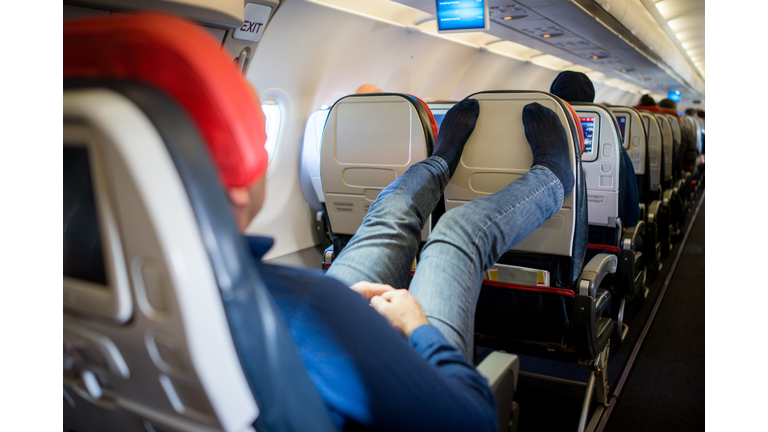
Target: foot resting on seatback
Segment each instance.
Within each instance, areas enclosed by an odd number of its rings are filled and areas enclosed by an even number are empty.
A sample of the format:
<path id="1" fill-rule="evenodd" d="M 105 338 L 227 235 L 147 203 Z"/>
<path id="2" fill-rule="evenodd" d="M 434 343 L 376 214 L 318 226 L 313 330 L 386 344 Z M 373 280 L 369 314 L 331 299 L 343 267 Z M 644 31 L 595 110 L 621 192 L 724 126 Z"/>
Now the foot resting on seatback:
<path id="1" fill-rule="evenodd" d="M 465 144 L 474 129 L 479 113 L 479 104 L 477 100 L 471 99 L 465 99 L 455 105 L 447 112 L 442 124 L 436 141 L 435 148 L 432 155 L 440 157 L 446 162 L 449 167 L 449 174 L 452 177 L 457 167 Z"/>
<path id="2" fill-rule="evenodd" d="M 557 115 L 551 110 L 537 103 L 532 103 L 524 106 L 522 118 L 525 130 L 525 135 L 533 152 L 533 161 L 532 166 L 543 166 L 552 171 L 562 184 L 565 196 L 569 195 L 574 185 L 573 172 L 571 167 L 566 133 Z"/>

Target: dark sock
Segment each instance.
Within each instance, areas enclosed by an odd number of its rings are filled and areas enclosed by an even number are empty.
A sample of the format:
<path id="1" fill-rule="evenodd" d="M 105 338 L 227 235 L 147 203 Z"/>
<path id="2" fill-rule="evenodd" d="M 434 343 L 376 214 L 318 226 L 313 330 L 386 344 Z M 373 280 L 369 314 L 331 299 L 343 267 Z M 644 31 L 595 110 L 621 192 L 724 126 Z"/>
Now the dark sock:
<path id="1" fill-rule="evenodd" d="M 565 197 L 572 191 L 574 184 L 573 173 L 570 162 L 567 135 L 557 115 L 551 110 L 537 103 L 532 103 L 524 106 L 522 118 L 525 130 L 525 135 L 533 152 L 533 166 L 537 165 L 546 167 L 552 171 L 562 184 Z"/>
<path id="2" fill-rule="evenodd" d="M 432 155 L 441 157 L 446 162 L 449 167 L 449 175 L 452 177 L 457 167 L 465 144 L 474 129 L 479 113 L 479 104 L 477 100 L 471 99 L 465 99 L 452 107 L 446 114 L 439 131 L 434 150 Z"/>

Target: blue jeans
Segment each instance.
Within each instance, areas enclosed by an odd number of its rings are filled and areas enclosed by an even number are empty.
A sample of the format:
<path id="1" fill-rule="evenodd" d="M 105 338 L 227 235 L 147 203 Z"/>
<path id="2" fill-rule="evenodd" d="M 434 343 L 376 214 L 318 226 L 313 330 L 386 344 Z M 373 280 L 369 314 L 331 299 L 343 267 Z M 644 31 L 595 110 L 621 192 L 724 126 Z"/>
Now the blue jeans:
<path id="1" fill-rule="evenodd" d="M 526 237 L 543 222 L 560 210 L 564 198 L 561 183 L 549 169 L 537 166 L 496 193 L 469 202 L 444 214 L 430 235 L 423 249 L 409 290 L 418 300 L 431 324 L 439 329 L 449 342 L 462 351 L 470 363 L 473 357 L 474 316 L 484 272 L 498 260 L 501 255 Z M 420 240 L 421 230 L 427 218 L 432 212 L 449 180 L 447 164 L 439 157 L 433 156 L 414 165 L 402 176 L 381 192 L 354 236 L 334 261 L 327 274 L 349 285 L 362 281 L 388 284 L 398 289 L 406 286 Z"/>

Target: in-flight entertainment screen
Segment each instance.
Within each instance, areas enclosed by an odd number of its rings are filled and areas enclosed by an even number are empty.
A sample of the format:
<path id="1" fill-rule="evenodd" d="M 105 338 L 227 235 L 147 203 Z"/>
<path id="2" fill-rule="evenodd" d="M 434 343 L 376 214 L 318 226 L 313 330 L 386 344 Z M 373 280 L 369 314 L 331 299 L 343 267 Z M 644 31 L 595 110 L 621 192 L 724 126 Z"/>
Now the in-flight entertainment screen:
<path id="1" fill-rule="evenodd" d="M 438 28 L 438 32 L 485 31 L 489 29 L 489 15 L 488 2 L 484 0 L 436 0 L 436 12 Z"/>
<path id="2" fill-rule="evenodd" d="M 580 120 L 584 135 L 584 153 L 591 153 L 592 149 L 594 132 L 595 117 L 580 117 Z"/>
<path id="3" fill-rule="evenodd" d="M 621 136 L 622 143 L 626 143 L 625 132 L 627 118 L 624 116 L 616 116 Z"/>

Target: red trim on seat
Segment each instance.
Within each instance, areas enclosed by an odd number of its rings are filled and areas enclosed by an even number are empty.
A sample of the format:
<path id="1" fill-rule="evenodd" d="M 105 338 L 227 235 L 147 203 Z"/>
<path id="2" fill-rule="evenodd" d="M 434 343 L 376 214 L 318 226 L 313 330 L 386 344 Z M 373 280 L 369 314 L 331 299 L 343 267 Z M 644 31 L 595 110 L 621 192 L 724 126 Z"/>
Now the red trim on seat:
<path id="1" fill-rule="evenodd" d="M 572 106 L 567 102 L 563 100 L 563 101 L 569 109 L 574 120 L 577 126 L 577 130 L 579 138 L 579 141 L 581 149 L 581 153 L 583 154 L 585 150 L 584 138 L 583 129 L 578 115 Z"/>
<path id="2" fill-rule="evenodd" d="M 620 253 L 621 252 L 621 248 L 616 246 L 605 245 L 593 244 L 587 244 L 587 249 L 598 250 L 605 250 L 616 253 Z"/>
<path id="3" fill-rule="evenodd" d="M 575 292 L 570 290 L 552 287 L 540 287 L 524 285 L 493 281 L 487 280 L 483 280 L 482 283 L 486 285 L 519 290 L 535 292 L 542 292 L 561 295 L 572 297 L 575 297 Z"/>
<path id="4" fill-rule="evenodd" d="M 145 83 L 160 89 L 177 101 L 191 116 L 205 139 L 226 187 L 248 187 L 264 175 L 269 160 L 264 145 L 266 140 L 264 115 L 257 94 L 233 65 L 233 60 L 208 33 L 198 26 L 171 15 L 156 13 L 140 13 L 132 15 L 107 18 L 92 18 L 65 22 L 63 32 L 63 75 L 65 79 L 115 79 Z"/>
<path id="5" fill-rule="evenodd" d="M 431 122 L 431 127 L 433 134 L 434 139 L 436 140 L 438 135 L 438 130 L 437 123 L 430 108 L 428 106 L 423 100 L 418 97 L 413 95 L 409 95 L 421 103 L 421 104 L 427 112 Z"/>

